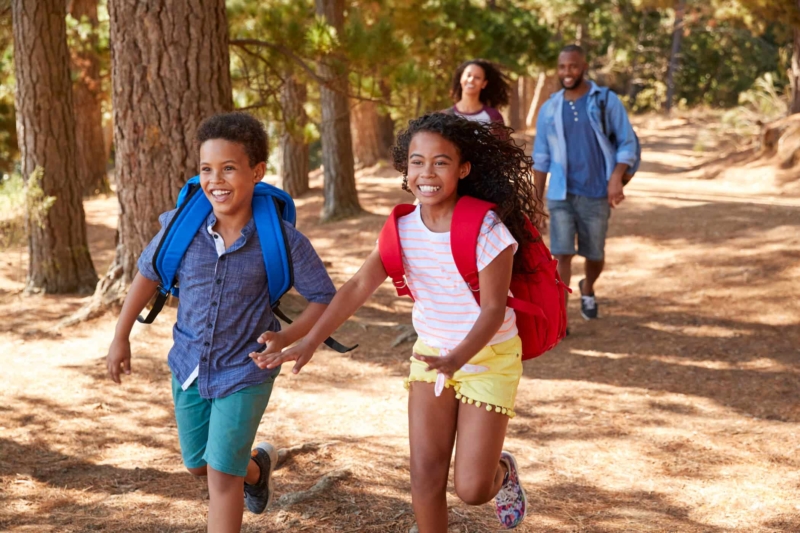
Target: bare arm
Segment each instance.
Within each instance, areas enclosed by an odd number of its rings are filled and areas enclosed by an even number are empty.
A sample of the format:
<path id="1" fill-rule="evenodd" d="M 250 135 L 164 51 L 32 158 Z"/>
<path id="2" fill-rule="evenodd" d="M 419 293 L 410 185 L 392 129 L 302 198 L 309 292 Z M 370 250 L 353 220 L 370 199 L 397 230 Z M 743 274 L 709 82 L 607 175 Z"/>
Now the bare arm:
<path id="1" fill-rule="evenodd" d="M 415 355 L 416 358 L 428 364 L 431 370 L 436 370 L 452 378 L 454 372 L 458 370 L 482 349 L 487 346 L 503 324 L 512 274 L 513 260 L 513 249 L 509 247 L 502 252 L 483 270 L 479 274 L 481 312 L 473 327 L 461 343 L 454 348 L 447 356 L 443 357 Z"/>
<path id="2" fill-rule="evenodd" d="M 377 247 L 369 256 L 357 273 L 339 290 L 333 300 L 302 341 L 295 346 L 287 350 L 258 354 L 254 359 L 260 368 L 274 368 L 286 361 L 294 360 L 296 363 L 292 371 L 296 374 L 309 361 L 320 344 L 357 311 L 375 291 L 387 277 Z"/>
<path id="3" fill-rule="evenodd" d="M 107 357 L 107 368 L 109 376 L 115 383 L 120 383 L 120 373 L 130 374 L 131 368 L 130 360 L 131 358 L 129 336 L 138 316 L 156 292 L 159 283 L 151 280 L 137 272 L 132 283 L 121 310 L 115 332 L 115 336 L 109 349 Z"/>
<path id="4" fill-rule="evenodd" d="M 534 185 L 538 199 L 543 202 L 545 188 L 547 177 L 547 173 L 542 171 L 535 170 L 533 171 L 534 179 Z"/>

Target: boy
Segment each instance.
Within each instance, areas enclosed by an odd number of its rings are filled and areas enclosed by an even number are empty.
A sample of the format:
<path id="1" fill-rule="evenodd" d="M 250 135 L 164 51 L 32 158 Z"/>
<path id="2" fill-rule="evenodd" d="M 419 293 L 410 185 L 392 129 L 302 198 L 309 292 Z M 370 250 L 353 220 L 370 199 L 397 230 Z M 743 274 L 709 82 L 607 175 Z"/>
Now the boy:
<path id="1" fill-rule="evenodd" d="M 322 262 L 305 236 L 284 221 L 296 289 L 310 303 L 295 322 L 282 330 L 271 310 L 264 261 L 253 217 L 252 202 L 255 185 L 264 177 L 267 155 L 266 132 L 258 120 L 242 112 L 212 116 L 200 125 L 197 135 L 200 159 L 200 184 L 213 209 L 187 249 L 179 268 L 180 300 L 168 361 L 172 374 L 172 389 L 183 462 L 191 474 L 208 477 L 209 496 L 208 531 L 214 533 L 240 531 L 244 501 L 251 512 L 262 513 L 272 498 L 271 474 L 278 456 L 272 446 L 264 442 L 249 452 L 279 370 L 262 370 L 248 357 L 265 343 L 268 353 L 277 352 L 305 335 L 321 315 L 336 292 Z M 107 358 L 109 377 L 119 384 L 121 371 L 131 374 L 129 335 L 136 318 L 157 290 L 159 277 L 151 265 L 155 252 L 176 210 L 160 215 L 161 229 L 137 261 L 139 270 L 126 297 Z"/>

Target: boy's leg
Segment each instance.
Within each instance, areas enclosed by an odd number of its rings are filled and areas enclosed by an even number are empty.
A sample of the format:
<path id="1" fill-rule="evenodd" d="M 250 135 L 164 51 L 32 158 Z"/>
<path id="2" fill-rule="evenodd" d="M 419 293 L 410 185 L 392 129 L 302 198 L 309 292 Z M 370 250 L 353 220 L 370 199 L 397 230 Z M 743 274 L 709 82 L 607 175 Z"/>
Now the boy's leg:
<path id="1" fill-rule="evenodd" d="M 434 384 L 418 381 L 410 383 L 408 411 L 411 467 L 411 481 L 412 503 L 419 533 L 439 533 L 447 530 L 448 516 L 446 500 L 447 481 L 455 434 L 459 403 L 455 398 L 455 390 L 451 387 L 445 388 L 439 398 L 434 395 Z"/>
<path id="2" fill-rule="evenodd" d="M 172 380 L 172 389 L 176 421 L 183 463 L 189 472 L 196 476 L 207 476 L 207 467 L 204 456 L 208 439 L 209 425 L 211 413 L 211 401 L 200 396 L 196 383 L 193 384 L 184 391 L 173 375 Z"/>
<path id="3" fill-rule="evenodd" d="M 215 399 L 212 404 L 207 448 L 203 459 L 208 463 L 209 479 L 209 531 L 213 533 L 217 531 L 235 531 L 223 525 L 229 523 L 237 514 L 236 524 L 241 524 L 244 501 L 244 481 L 249 472 L 252 476 L 251 447 L 271 394 L 274 380 L 272 377 L 264 383 L 248 387 L 223 398 Z M 221 529 L 212 529 L 212 524 L 218 525 Z"/>
<path id="4" fill-rule="evenodd" d="M 208 518 L 208 533 L 238 533 L 241 529 L 244 502 L 243 495 L 243 489 L 244 477 L 236 476 L 215 470 L 212 466 L 208 466 L 209 505 Z"/>
<path id="5" fill-rule="evenodd" d="M 455 469 L 455 486 L 458 496 L 468 505 L 479 505 L 487 502 L 496 496 L 502 485 L 507 468 L 500 460 L 509 418 L 509 416 L 469 404 L 463 404 L 459 410 L 458 415 Z"/>

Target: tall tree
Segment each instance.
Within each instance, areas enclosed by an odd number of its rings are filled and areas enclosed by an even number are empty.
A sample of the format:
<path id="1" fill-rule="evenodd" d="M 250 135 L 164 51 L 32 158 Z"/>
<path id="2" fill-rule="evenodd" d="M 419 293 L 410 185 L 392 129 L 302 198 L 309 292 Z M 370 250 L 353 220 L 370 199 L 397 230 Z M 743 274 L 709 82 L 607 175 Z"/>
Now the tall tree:
<path id="1" fill-rule="evenodd" d="M 354 101 L 351 110 L 351 132 L 353 144 L 354 161 L 361 167 L 367 167 L 375 165 L 379 160 L 388 158 L 391 146 L 391 141 L 387 145 L 387 140 L 385 120 L 378 112 L 378 106 L 374 101 L 368 100 Z"/>
<path id="2" fill-rule="evenodd" d="M 29 252 L 28 289 L 56 293 L 81 292 L 91 291 L 97 279 L 88 248 L 82 197 L 82 188 L 79 180 L 76 156 L 75 125 L 69 67 L 69 55 L 66 40 L 66 6 L 64 0 L 12 0 L 15 60 L 17 125 L 23 175 L 27 181 L 38 166 L 42 169 L 41 187 L 45 195 L 55 197 L 55 201 L 41 221 L 34 223 L 29 219 Z"/>
<path id="3" fill-rule="evenodd" d="M 98 0 L 69 0 L 68 11 L 71 16 L 80 23 L 73 46 L 71 61 L 74 77 L 73 88 L 78 156 L 78 169 L 83 185 L 83 189 L 86 194 L 98 192 L 110 192 L 106 171 L 107 162 L 102 119 L 103 88 L 100 74 Z"/>
<path id="4" fill-rule="evenodd" d="M 347 64 L 344 56 L 335 46 L 320 66 L 320 74 L 326 80 L 321 87 L 321 98 L 322 116 L 321 125 L 322 147 L 322 158 L 324 170 L 324 200 L 322 216 L 323 221 L 345 218 L 356 215 L 361 211 L 355 184 L 354 163 L 350 125 L 350 114 L 348 96 Z M 335 30 L 337 36 L 341 35 L 344 24 L 344 0 L 316 0 L 316 13 L 323 17 L 327 24 Z"/>
<path id="5" fill-rule="evenodd" d="M 307 97 L 307 90 L 304 82 L 300 81 L 295 75 L 288 74 L 281 89 L 281 105 L 284 121 L 284 131 L 280 139 L 281 157 L 280 173 L 281 187 L 293 197 L 297 198 L 309 190 L 309 145 L 306 139 L 306 134 L 305 130 L 308 120 L 304 107 Z"/>
<path id="6" fill-rule="evenodd" d="M 94 301 L 96 305 L 119 301 L 136 271 L 136 260 L 146 245 L 159 229 L 158 215 L 174 207 L 179 189 L 189 177 L 197 173 L 197 151 L 193 141 L 200 121 L 212 114 L 232 110 L 227 20 L 224 0 L 109 0 L 116 160 L 116 179 L 120 210 L 116 256 L 106 276 L 98 286 Z"/>
<path id="7" fill-rule="evenodd" d="M 675 90 L 675 75 L 678 65 L 682 37 L 684 31 L 683 24 L 685 5 L 685 0 L 677 0 L 675 11 L 674 26 L 673 30 L 672 43 L 666 80 L 667 90 L 666 99 L 664 105 L 665 110 L 669 113 L 672 107 Z"/>

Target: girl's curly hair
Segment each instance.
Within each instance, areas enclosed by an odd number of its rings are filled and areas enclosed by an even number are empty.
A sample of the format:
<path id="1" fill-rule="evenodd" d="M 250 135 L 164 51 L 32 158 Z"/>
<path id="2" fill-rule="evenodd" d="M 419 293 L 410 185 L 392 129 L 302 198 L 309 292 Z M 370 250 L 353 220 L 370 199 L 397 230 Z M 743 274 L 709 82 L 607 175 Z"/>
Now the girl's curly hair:
<path id="1" fill-rule="evenodd" d="M 403 189 L 410 192 L 407 179 L 409 146 L 412 138 L 419 132 L 430 132 L 438 134 L 456 146 L 459 151 L 461 162 L 469 161 L 471 165 L 470 173 L 459 181 L 457 192 L 460 196 L 467 195 L 495 203 L 498 207 L 494 210 L 519 243 L 533 242 L 535 237 L 526 230 L 525 219 L 526 215 L 538 229 L 546 216 L 534 187 L 531 173 L 532 159 L 511 140 L 502 140 L 497 134 L 497 127 L 512 131 L 504 126 L 492 125 L 471 121 L 455 115 L 432 113 L 410 121 L 406 130 L 400 133 L 393 148 L 393 167 L 403 174 Z"/>
<path id="2" fill-rule="evenodd" d="M 480 59 L 474 59 L 463 63 L 458 67 L 454 74 L 450 94 L 454 102 L 460 101 L 462 97 L 461 77 L 465 69 L 470 65 L 477 65 L 483 70 L 487 81 L 486 87 L 481 90 L 479 97 L 480 102 L 487 106 L 495 108 L 505 107 L 509 103 L 510 85 L 507 76 L 501 71 L 500 67 L 486 60 Z"/>

